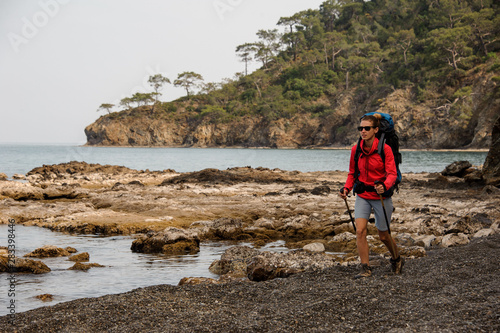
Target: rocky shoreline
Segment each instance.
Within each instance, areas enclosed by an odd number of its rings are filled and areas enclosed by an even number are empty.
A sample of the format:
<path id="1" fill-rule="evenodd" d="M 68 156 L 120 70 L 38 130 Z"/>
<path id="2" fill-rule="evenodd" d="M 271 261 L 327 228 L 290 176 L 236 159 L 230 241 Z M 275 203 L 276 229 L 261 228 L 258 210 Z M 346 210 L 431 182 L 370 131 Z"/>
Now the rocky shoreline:
<path id="1" fill-rule="evenodd" d="M 339 266 L 293 275 L 289 278 L 260 282 L 234 282 L 222 284 L 206 284 L 175 286 L 163 285 L 137 289 L 126 293 L 72 301 L 17 314 L 14 322 L 10 324 L 8 316 L 0 317 L 0 327 L 13 332 L 174 332 L 182 331 L 199 332 L 434 332 L 498 332 L 500 328 L 500 317 L 498 311 L 500 295 L 498 260 L 500 245 L 500 235 L 496 234 L 488 237 L 475 239 L 467 245 L 429 251 L 428 256 L 409 261 L 402 276 L 390 276 L 388 264 L 376 267 L 372 279 L 352 280 L 357 268 L 353 266 Z"/>
<path id="2" fill-rule="evenodd" d="M 475 264 L 485 279 L 498 278 L 498 239 L 500 216 L 500 189 L 481 180 L 481 171 L 461 162 L 440 173 L 405 174 L 399 193 L 394 196 L 395 208 L 391 229 L 407 260 L 408 272 L 402 277 L 388 277 L 387 252 L 376 236 L 376 229 L 370 223 L 369 236 L 372 264 L 379 273 L 372 281 L 353 284 L 351 280 L 358 260 L 352 225 L 344 202 L 338 198 L 337 192 L 346 179 L 346 172 L 302 172 L 243 167 L 224 170 L 210 169 L 187 173 L 178 173 L 173 170 L 155 171 L 141 171 L 115 166 L 71 162 L 36 168 L 23 177 L 23 181 L 0 181 L 0 222 L 7 224 L 10 219 L 28 226 L 38 226 L 61 232 L 112 235 L 138 234 L 130 249 L 137 252 L 172 254 L 197 253 L 200 242 L 211 240 L 232 240 L 252 243 L 254 248 L 238 247 L 229 250 L 209 269 L 220 276 L 218 280 L 188 277 L 180 281 L 180 286 L 161 286 L 142 289 L 121 295 L 98 298 L 95 302 L 120 302 L 118 308 L 129 309 L 134 302 L 124 300 L 145 293 L 144 298 L 184 294 L 184 310 L 193 307 L 198 323 L 177 319 L 163 319 L 157 331 L 190 327 L 200 331 L 264 331 L 268 330 L 323 331 L 333 327 L 338 331 L 361 330 L 367 322 L 355 323 L 353 316 L 332 306 L 340 299 L 333 298 L 339 283 L 358 298 L 347 303 L 363 313 L 358 307 L 382 301 L 384 295 L 377 290 L 369 300 L 360 293 L 369 286 L 383 290 L 399 300 L 395 303 L 409 311 L 401 301 L 396 290 L 388 289 L 388 281 L 401 281 L 404 292 L 420 299 L 410 288 L 411 283 L 418 285 L 431 284 L 433 294 L 438 288 L 435 281 L 431 281 L 432 271 L 421 271 L 429 265 L 456 282 L 452 274 L 456 258 L 451 255 L 463 247 L 479 247 L 486 259 L 478 258 Z M 70 317 L 77 311 L 89 321 L 89 316 L 100 318 L 93 330 L 134 331 L 152 324 L 138 318 L 106 323 L 103 315 L 84 310 L 94 301 L 90 299 L 71 302 L 18 314 L 17 328 L 21 331 L 38 331 L 40 321 L 51 321 L 46 313 L 57 311 L 65 319 L 49 325 L 51 331 L 86 331 Z M 264 312 L 273 312 L 272 304 L 260 304 L 252 322 L 233 317 L 242 309 L 230 302 L 214 308 L 200 308 L 198 303 L 217 304 L 220 292 L 227 291 L 235 297 L 231 302 L 245 303 L 249 293 L 264 294 L 276 289 L 276 304 L 292 301 L 293 288 L 306 288 L 311 279 L 309 290 L 314 294 L 298 300 L 309 306 L 310 321 L 304 317 L 294 325 L 290 314 L 300 312 L 302 303 L 284 306 L 269 323 Z M 279 239 L 285 240 L 286 246 L 294 251 L 283 254 L 268 254 L 257 251 L 262 245 Z M 388 321 L 391 315 L 388 311 L 384 316 L 387 327 L 411 331 L 431 330 L 433 319 L 425 327 L 415 323 L 408 327 L 400 326 L 402 320 Z M 489 318 L 487 325 L 473 321 L 481 331 L 498 331 L 498 315 L 480 314 Z M 498 283 L 488 286 L 487 306 L 498 303 Z M 139 303 L 137 313 L 161 313 L 165 308 L 154 306 L 148 309 Z M 227 326 L 212 326 L 205 320 L 209 314 L 221 319 Z M 315 320 L 312 309 L 320 308 L 326 322 Z M 331 283 L 327 299 L 319 297 L 318 288 L 326 293 L 326 282 Z M 467 291 L 460 289 L 460 283 L 453 288 L 453 298 Z M 281 317 L 291 321 L 280 329 L 277 325 Z M 428 294 L 435 300 L 434 307 L 440 302 L 438 296 Z M 169 307 L 171 316 L 180 314 Z M 456 331 L 446 323 L 442 328 Z M 172 304 L 179 305 L 177 299 L 171 299 Z M 248 302 L 245 309 L 253 309 Z M 458 331 L 468 330 L 464 325 Z M 342 318 L 352 318 L 344 323 Z"/>

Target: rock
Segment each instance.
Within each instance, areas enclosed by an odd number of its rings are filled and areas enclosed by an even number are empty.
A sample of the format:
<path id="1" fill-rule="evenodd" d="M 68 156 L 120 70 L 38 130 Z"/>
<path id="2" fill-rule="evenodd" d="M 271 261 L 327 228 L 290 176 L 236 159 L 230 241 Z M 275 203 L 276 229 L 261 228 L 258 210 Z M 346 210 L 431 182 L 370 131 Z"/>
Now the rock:
<path id="1" fill-rule="evenodd" d="M 484 187 L 481 193 L 481 195 L 500 195 L 500 188 L 497 187 L 492 185 L 488 185 Z"/>
<path id="2" fill-rule="evenodd" d="M 464 245 L 469 243 L 469 239 L 466 234 L 460 233 L 458 234 L 448 234 L 444 236 L 440 244 L 444 247 L 450 247 L 460 245 Z"/>
<path id="3" fill-rule="evenodd" d="M 151 253 L 180 254 L 184 254 L 188 253 L 193 254 L 199 252 L 199 240 L 197 232 L 192 230 L 188 231 L 179 228 L 169 227 L 160 232 L 149 232 L 146 234 L 133 241 L 131 248 L 132 252 Z"/>
<path id="4" fill-rule="evenodd" d="M 105 266 L 95 263 L 87 263 L 77 262 L 71 267 L 67 269 L 70 270 L 77 270 L 86 271 L 93 267 L 105 267 Z"/>
<path id="5" fill-rule="evenodd" d="M 458 162 L 454 162 L 447 166 L 446 167 L 441 173 L 444 176 L 450 176 L 463 177 L 465 174 L 467 169 L 471 167 L 472 165 L 470 162 L 466 161 L 456 161 Z"/>
<path id="6" fill-rule="evenodd" d="M 41 300 L 44 302 L 49 302 L 53 300 L 53 295 L 51 294 L 41 294 L 43 295 L 38 295 L 34 297 Z"/>
<path id="7" fill-rule="evenodd" d="M 17 174 L 17 173 L 13 175 L 12 178 L 13 179 L 19 180 L 23 180 L 26 179 L 26 176 L 22 174 Z"/>
<path id="8" fill-rule="evenodd" d="M 4 181 L 8 180 L 8 176 L 4 173 L 0 173 L 0 181 Z"/>
<path id="9" fill-rule="evenodd" d="M 430 248 L 436 238 L 436 236 L 434 235 L 422 235 L 420 236 L 416 236 L 415 239 L 418 242 L 416 243 L 422 242 L 425 248 Z"/>
<path id="10" fill-rule="evenodd" d="M 7 272 L 26 273 L 41 274 L 50 272 L 51 270 L 47 265 L 40 261 L 29 259 L 18 258 L 16 257 L 14 261 L 9 263 L 9 260 L 7 256 L 0 256 L 0 272 Z M 9 264 L 13 266 L 9 268 Z"/>
<path id="11" fill-rule="evenodd" d="M 488 215 L 483 213 L 478 213 L 480 214 L 475 214 L 471 216 L 469 215 L 465 216 L 454 222 L 446 229 L 445 234 L 456 233 L 473 234 L 482 229 L 486 227 L 491 227 L 492 223 L 491 219 L 489 219 Z"/>
<path id="12" fill-rule="evenodd" d="M 69 246 L 64 249 L 70 253 L 70 254 L 78 252 L 75 248 Z"/>
<path id="13" fill-rule="evenodd" d="M 56 247 L 57 246 L 50 245 L 46 245 L 31 252 L 23 256 L 26 257 L 34 257 L 39 258 L 50 257 L 54 257 L 67 256 L 71 254 L 65 249 Z"/>
<path id="14" fill-rule="evenodd" d="M 0 197 L 6 197 L 11 198 L 17 201 L 38 200 L 42 200 L 44 197 L 42 188 L 32 186 L 31 184 L 16 182 L 8 181 L 10 182 L 2 182 L 0 188 Z"/>
<path id="15" fill-rule="evenodd" d="M 500 115 L 495 122 L 492 130 L 491 145 L 483 167 L 483 177 L 485 180 L 487 185 L 500 186 Z"/>
<path id="16" fill-rule="evenodd" d="M 408 247 L 401 247 L 399 248 L 400 252 L 400 254 L 406 257 L 407 258 L 414 258 L 423 257 L 427 255 L 427 254 L 426 250 L 422 247 L 418 246 L 412 246 Z"/>
<path id="17" fill-rule="evenodd" d="M 313 243 L 311 243 L 304 246 L 303 249 L 307 251 L 314 252 L 324 252 L 325 250 L 325 248 L 324 244 L 317 242 Z"/>
<path id="18" fill-rule="evenodd" d="M 197 277 L 185 277 L 180 280 L 178 284 L 180 286 L 185 285 L 189 285 L 208 284 L 217 284 L 221 283 L 217 280 L 211 278 Z"/>
<path id="19" fill-rule="evenodd" d="M 89 261 L 89 254 L 88 252 L 84 252 L 79 254 L 71 256 L 69 258 L 70 261 L 80 262 L 85 261 Z"/>
<path id="20" fill-rule="evenodd" d="M 314 188 L 311 192 L 311 194 L 316 195 L 326 195 L 330 194 L 331 190 L 329 186 L 323 185 L 324 186 L 319 186 Z"/>
<path id="21" fill-rule="evenodd" d="M 473 238 L 486 237 L 494 234 L 496 232 L 492 229 L 490 228 L 486 228 L 478 231 L 473 235 Z"/>
<path id="22" fill-rule="evenodd" d="M 247 266 L 251 261 L 253 257 L 258 255 L 261 253 L 260 251 L 247 246 L 237 246 L 226 249 L 222 255 L 220 260 L 216 260 L 211 264 L 209 268 L 210 272 L 220 275 L 231 274 L 237 276 L 246 276 L 247 272 Z"/>

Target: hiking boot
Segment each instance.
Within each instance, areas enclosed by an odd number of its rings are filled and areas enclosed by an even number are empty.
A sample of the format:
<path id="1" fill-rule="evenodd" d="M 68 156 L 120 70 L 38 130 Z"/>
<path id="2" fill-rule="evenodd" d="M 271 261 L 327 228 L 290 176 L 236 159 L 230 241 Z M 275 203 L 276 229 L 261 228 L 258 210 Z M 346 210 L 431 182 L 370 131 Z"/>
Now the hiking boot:
<path id="1" fill-rule="evenodd" d="M 355 280 L 356 279 L 362 278 L 369 277 L 372 275 L 372 271 L 371 267 L 367 264 L 361 264 L 361 269 L 360 273 L 355 276 Z"/>
<path id="2" fill-rule="evenodd" d="M 400 255 L 397 259 L 390 259 L 391 264 L 393 273 L 398 275 L 402 274 L 402 270 L 404 263 L 404 257 L 403 259 Z"/>

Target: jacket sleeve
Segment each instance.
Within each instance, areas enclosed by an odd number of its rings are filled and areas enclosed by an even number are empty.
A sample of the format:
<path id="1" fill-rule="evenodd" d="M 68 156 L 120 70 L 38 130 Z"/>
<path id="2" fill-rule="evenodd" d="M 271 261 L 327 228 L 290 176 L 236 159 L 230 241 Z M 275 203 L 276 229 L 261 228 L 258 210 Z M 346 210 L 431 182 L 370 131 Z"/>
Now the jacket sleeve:
<path id="1" fill-rule="evenodd" d="M 385 164 L 386 178 L 384 182 L 385 188 L 388 189 L 395 185 L 397 178 L 397 171 L 393 153 L 391 147 L 385 143 L 384 148 L 385 160 Z"/>
<path id="2" fill-rule="evenodd" d="M 354 159 L 356 151 L 356 145 L 351 149 L 351 153 L 349 165 L 349 169 L 348 176 L 346 182 L 344 186 L 346 188 L 350 191 L 352 191 L 354 185 L 355 177 L 355 163 Z"/>

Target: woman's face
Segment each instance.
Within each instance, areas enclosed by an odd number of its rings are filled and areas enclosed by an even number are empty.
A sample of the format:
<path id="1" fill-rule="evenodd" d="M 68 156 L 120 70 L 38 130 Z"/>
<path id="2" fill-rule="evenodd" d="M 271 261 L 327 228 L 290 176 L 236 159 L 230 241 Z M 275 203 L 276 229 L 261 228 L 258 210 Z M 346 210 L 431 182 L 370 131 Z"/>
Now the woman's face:
<path id="1" fill-rule="evenodd" d="M 378 131 L 378 128 L 374 128 L 372 127 L 373 125 L 371 121 L 367 120 L 363 120 L 360 122 L 360 126 L 363 127 L 367 127 L 367 126 L 371 127 L 369 131 L 365 131 L 367 130 L 363 128 L 360 134 L 363 140 L 368 141 L 372 140 L 375 136 L 375 135 Z"/>

